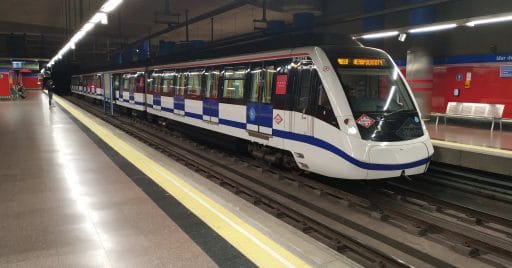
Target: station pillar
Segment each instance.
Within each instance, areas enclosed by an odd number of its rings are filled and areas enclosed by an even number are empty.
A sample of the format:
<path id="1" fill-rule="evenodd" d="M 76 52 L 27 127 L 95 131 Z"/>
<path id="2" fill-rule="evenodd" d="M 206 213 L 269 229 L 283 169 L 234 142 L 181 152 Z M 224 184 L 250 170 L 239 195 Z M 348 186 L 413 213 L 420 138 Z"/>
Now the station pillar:
<path id="1" fill-rule="evenodd" d="M 432 100 L 433 78 L 433 60 L 431 55 L 427 49 L 419 47 L 415 47 L 407 50 L 406 78 L 411 88 L 422 115 L 422 119 L 427 119 L 430 117 Z"/>

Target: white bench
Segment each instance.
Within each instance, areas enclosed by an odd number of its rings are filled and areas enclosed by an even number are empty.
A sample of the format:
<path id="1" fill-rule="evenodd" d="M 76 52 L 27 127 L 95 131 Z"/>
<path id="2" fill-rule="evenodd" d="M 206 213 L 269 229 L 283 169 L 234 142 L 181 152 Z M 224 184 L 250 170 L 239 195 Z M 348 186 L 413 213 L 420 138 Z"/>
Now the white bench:
<path id="1" fill-rule="evenodd" d="M 494 130 L 495 121 L 498 121 L 500 125 L 500 132 L 502 129 L 502 117 L 505 105 L 501 104 L 495 104 L 473 103 L 453 102 L 449 102 L 446 109 L 446 113 L 432 113 L 432 115 L 436 116 L 436 127 L 438 123 L 439 117 L 444 117 L 444 122 L 446 125 L 446 117 L 451 117 L 481 118 L 492 120 L 491 130 Z"/>

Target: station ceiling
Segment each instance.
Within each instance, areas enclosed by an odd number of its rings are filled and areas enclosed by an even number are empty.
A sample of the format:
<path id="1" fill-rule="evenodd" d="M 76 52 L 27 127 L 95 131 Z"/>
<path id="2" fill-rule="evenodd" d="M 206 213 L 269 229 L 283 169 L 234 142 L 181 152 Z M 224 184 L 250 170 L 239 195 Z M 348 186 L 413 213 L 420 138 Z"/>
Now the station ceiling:
<path id="1" fill-rule="evenodd" d="M 78 61 L 104 56 L 142 40 L 149 38 L 154 46 L 161 40 L 169 40 L 179 42 L 187 40 L 184 24 L 186 16 L 193 22 L 189 26 L 189 40 L 211 40 L 213 27 L 213 40 L 254 32 L 262 24 L 254 21 L 261 20 L 263 15 L 263 6 L 266 6 L 266 20 L 282 20 L 291 25 L 294 13 L 305 11 L 314 13 L 317 17 L 316 24 L 320 30 L 354 34 L 363 31 L 362 20 L 378 11 L 389 15 L 386 19 L 386 27 L 406 26 L 409 21 L 409 8 L 417 4 L 436 8 L 437 14 L 436 19 L 458 19 L 470 16 L 486 15 L 512 10 L 512 0 L 422 0 L 294 0 L 124 0 L 120 7 L 108 15 L 108 24 L 95 27 L 92 33 L 76 47 L 74 59 Z M 82 25 L 93 16 L 106 0 L 0 0 L 0 58 L 5 57 L 49 59 L 54 56 L 57 52 Z M 384 7 L 380 10 L 372 9 L 372 3 L 384 2 Z"/>

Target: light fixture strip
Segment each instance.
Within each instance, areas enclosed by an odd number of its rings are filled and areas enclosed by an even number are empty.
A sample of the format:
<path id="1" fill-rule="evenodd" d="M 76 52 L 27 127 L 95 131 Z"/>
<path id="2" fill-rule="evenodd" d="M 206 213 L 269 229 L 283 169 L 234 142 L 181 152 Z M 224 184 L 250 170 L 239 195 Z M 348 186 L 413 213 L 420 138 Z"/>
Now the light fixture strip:
<path id="1" fill-rule="evenodd" d="M 107 24 L 108 22 L 107 14 L 113 10 L 121 4 L 124 0 L 109 0 L 103 4 L 100 9 L 89 21 L 85 23 L 82 27 L 66 44 L 50 61 L 47 66 L 50 67 L 59 59 L 61 59 L 64 54 L 71 49 L 75 49 L 75 44 L 85 36 L 87 32 L 91 31 L 97 23 L 101 22 L 103 24 Z"/>
<path id="2" fill-rule="evenodd" d="M 390 37 L 398 35 L 400 33 L 397 31 L 387 31 L 389 32 L 384 32 L 368 34 L 362 35 L 361 37 L 365 39 L 374 39 L 379 38 Z"/>
<path id="3" fill-rule="evenodd" d="M 412 33 L 420 33 L 437 31 L 451 29 L 457 27 L 457 24 L 455 23 L 451 23 L 449 24 L 445 24 L 430 26 L 417 28 L 411 29 L 407 32 Z"/>
<path id="4" fill-rule="evenodd" d="M 480 19 L 471 21 L 465 24 L 468 26 L 472 27 L 476 25 L 492 23 L 496 23 L 500 22 L 511 21 L 512 19 L 512 15 L 507 15 L 509 16 L 495 17 L 497 18 Z"/>

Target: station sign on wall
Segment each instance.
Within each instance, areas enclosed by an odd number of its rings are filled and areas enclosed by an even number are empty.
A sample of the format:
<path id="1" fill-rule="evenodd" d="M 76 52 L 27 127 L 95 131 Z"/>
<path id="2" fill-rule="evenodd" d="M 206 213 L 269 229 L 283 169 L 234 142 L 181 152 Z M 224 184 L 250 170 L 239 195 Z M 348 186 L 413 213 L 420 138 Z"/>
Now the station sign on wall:
<path id="1" fill-rule="evenodd" d="M 8 60 L 10 61 L 0 61 L 0 68 L 11 69 L 18 70 L 25 69 L 38 71 L 39 69 L 39 62 L 33 61 L 12 61 Z"/>
<path id="2" fill-rule="evenodd" d="M 500 77 L 505 78 L 512 78 L 512 65 L 509 65 L 505 66 L 500 66 Z"/>

